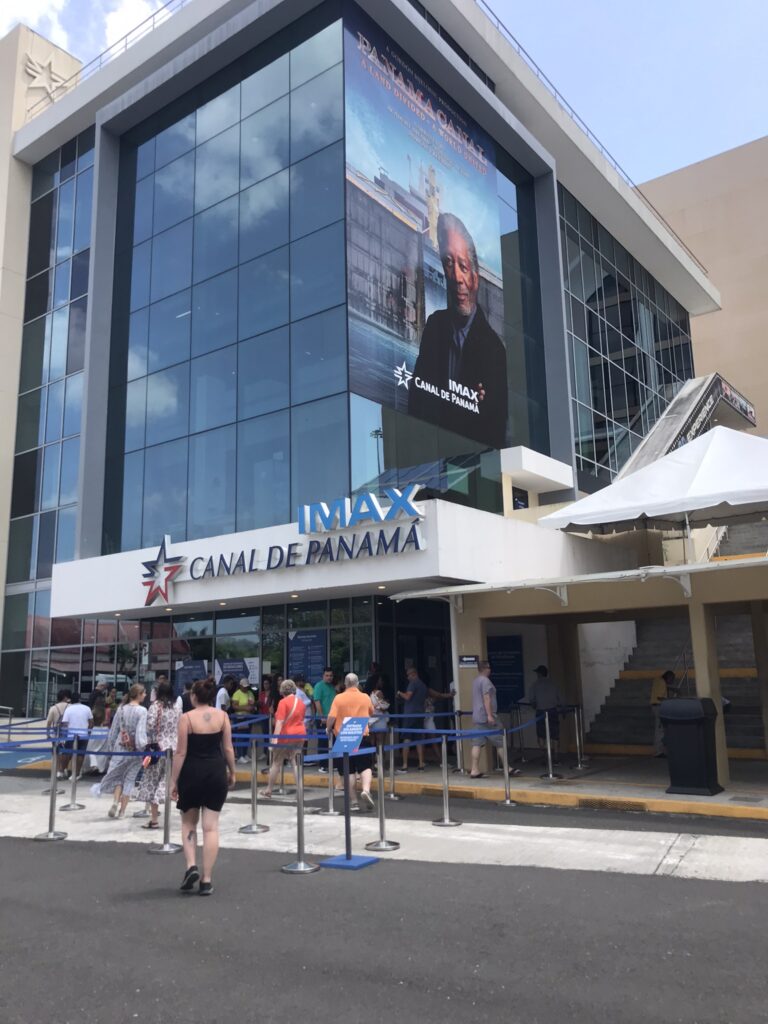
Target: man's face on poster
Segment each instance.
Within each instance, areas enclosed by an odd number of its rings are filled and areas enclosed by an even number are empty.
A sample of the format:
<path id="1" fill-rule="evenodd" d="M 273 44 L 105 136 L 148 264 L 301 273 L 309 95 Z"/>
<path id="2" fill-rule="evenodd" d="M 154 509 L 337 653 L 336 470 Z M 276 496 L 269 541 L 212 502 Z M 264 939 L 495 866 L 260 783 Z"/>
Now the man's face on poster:
<path id="1" fill-rule="evenodd" d="M 448 229 L 445 234 L 444 242 L 440 255 L 446 278 L 448 308 L 454 316 L 465 319 L 471 316 L 476 307 L 479 284 L 479 277 L 474 267 L 466 240 L 456 230 Z"/>

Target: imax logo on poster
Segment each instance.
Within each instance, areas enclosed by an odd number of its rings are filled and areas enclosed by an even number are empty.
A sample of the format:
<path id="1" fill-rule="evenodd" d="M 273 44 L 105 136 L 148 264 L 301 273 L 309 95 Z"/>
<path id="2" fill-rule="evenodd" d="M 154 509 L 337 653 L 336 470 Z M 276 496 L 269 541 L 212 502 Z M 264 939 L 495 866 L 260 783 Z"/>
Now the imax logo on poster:
<path id="1" fill-rule="evenodd" d="M 369 523 L 389 523 L 399 519 L 419 520 L 424 517 L 423 508 L 414 502 L 413 498 L 420 485 L 409 485 L 402 490 L 392 487 L 384 487 L 384 494 L 391 504 L 387 507 L 382 506 L 376 494 L 370 492 L 359 495 L 353 500 L 349 498 L 339 498 L 329 503 L 319 502 L 298 507 L 298 529 L 300 534 L 308 534 L 343 529 Z"/>

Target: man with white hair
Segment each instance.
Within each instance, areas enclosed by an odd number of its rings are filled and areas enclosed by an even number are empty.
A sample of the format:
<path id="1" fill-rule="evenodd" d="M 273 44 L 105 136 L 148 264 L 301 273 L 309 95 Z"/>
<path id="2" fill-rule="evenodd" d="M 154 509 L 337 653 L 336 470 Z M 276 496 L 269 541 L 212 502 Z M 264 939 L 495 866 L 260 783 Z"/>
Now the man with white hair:
<path id="1" fill-rule="evenodd" d="M 370 697 L 359 690 L 359 677 L 353 673 L 347 673 L 344 682 L 345 690 L 334 698 L 327 719 L 327 728 L 329 739 L 337 736 L 345 720 L 349 718 L 369 718 L 374 715 L 374 710 Z M 360 749 L 371 750 L 370 754 L 355 754 L 352 763 L 353 770 L 349 774 L 349 790 L 350 804 L 354 801 L 355 780 L 354 771 L 361 775 L 362 787 L 359 802 L 359 809 L 366 812 L 373 810 L 374 803 L 370 793 L 372 778 L 373 756 L 373 746 L 370 740 L 368 728 L 366 725 Z M 343 775 L 343 758 L 338 758 L 333 760 L 336 771 Z"/>

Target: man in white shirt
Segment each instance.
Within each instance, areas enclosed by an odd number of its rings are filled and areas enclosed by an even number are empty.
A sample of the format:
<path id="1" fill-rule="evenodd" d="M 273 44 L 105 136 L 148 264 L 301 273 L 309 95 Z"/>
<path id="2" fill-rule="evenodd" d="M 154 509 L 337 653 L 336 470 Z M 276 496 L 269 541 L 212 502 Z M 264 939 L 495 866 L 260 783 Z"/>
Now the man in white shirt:
<path id="1" fill-rule="evenodd" d="M 80 779 L 81 770 L 90 733 L 94 723 L 91 709 L 80 701 L 80 694 L 75 691 L 61 718 L 61 729 L 66 738 L 63 768 L 65 774 L 70 763 L 76 737 L 78 745 L 78 755 L 73 769 L 70 773 L 70 778 L 73 773 Z"/>
<path id="2" fill-rule="evenodd" d="M 221 678 L 219 687 L 216 698 L 216 709 L 229 712 L 230 706 L 230 695 L 234 686 L 234 679 L 230 675 L 226 675 Z"/>

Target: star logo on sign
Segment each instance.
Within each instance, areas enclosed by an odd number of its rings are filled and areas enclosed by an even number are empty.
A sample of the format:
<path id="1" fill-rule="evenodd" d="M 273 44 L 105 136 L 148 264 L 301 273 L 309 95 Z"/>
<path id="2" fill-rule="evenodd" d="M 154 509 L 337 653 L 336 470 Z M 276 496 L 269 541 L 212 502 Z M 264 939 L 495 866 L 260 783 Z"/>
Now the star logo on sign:
<path id="1" fill-rule="evenodd" d="M 55 91 L 65 81 L 64 77 L 53 69 L 53 56 L 49 55 L 48 59 L 44 62 L 37 61 L 30 55 L 26 53 L 24 69 L 27 75 L 32 79 L 29 84 L 29 88 L 38 88 L 43 89 L 48 97 L 52 98 Z"/>
<path id="2" fill-rule="evenodd" d="M 169 586 L 182 569 L 185 560 L 184 556 L 169 557 L 167 550 L 170 545 L 170 536 L 165 536 L 161 544 L 156 559 L 142 563 L 146 570 L 143 574 L 143 580 L 142 585 L 147 588 L 145 606 L 150 606 L 159 596 L 167 604 L 169 600 Z"/>
<path id="3" fill-rule="evenodd" d="M 397 387 L 402 386 L 408 389 L 409 382 L 413 378 L 413 374 L 407 368 L 404 360 L 402 366 L 396 366 L 394 370 L 394 376 L 397 382 Z"/>

